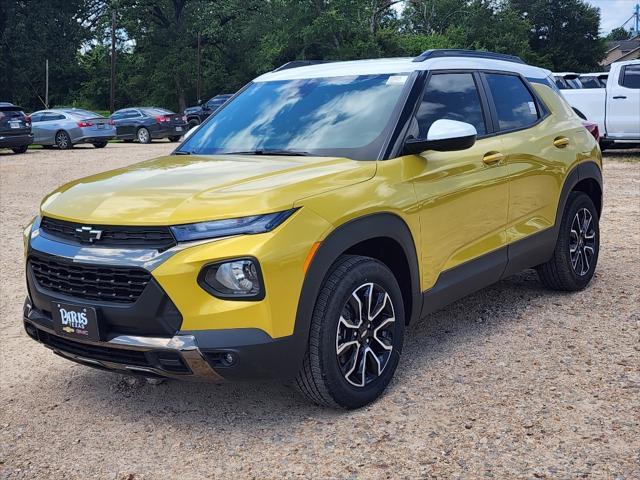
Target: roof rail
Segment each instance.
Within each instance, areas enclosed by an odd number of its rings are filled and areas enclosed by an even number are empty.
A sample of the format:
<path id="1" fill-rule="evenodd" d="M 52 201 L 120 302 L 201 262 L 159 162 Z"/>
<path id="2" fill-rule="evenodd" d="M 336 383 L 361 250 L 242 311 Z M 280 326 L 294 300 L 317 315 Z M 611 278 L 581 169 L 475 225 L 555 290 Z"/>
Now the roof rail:
<path id="1" fill-rule="evenodd" d="M 523 64 L 527 64 L 520 57 L 511 55 L 485 51 L 462 49 L 432 49 L 424 52 L 420 55 L 414 58 L 412 62 L 421 62 L 432 58 L 455 57 L 465 57 L 482 58 L 506 61 Z"/>
<path id="2" fill-rule="evenodd" d="M 335 63 L 335 60 L 295 60 L 286 63 L 277 68 L 273 70 L 275 72 L 288 69 L 295 68 L 312 65 L 328 63 Z"/>

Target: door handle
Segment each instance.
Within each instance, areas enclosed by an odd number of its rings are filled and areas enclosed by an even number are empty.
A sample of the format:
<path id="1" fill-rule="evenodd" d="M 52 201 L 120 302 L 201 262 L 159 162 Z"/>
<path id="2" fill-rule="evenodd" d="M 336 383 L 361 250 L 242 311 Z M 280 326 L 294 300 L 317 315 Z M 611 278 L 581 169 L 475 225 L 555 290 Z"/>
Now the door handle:
<path id="1" fill-rule="evenodd" d="M 564 148 L 569 145 L 570 141 L 567 137 L 558 137 L 554 139 L 553 144 L 556 148 Z"/>
<path id="2" fill-rule="evenodd" d="M 505 155 L 499 152 L 489 152 L 484 155 L 482 160 L 484 164 L 489 165 L 495 165 L 499 163 L 505 159 Z"/>
<path id="3" fill-rule="evenodd" d="M 614 96 L 613 99 L 626 99 L 627 97 L 623 95 L 617 95 L 619 96 Z"/>

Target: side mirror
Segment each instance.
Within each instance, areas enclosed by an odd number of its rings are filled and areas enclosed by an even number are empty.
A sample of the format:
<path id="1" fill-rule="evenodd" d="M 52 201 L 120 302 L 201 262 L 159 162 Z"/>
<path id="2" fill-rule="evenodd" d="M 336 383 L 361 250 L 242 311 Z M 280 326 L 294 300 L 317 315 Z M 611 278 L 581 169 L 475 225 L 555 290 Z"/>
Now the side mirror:
<path id="1" fill-rule="evenodd" d="M 439 119 L 432 124 L 428 131 L 426 139 L 418 139 L 410 138 L 405 141 L 404 149 L 405 153 L 412 154 L 418 154 L 427 150 L 444 151 L 458 151 L 468 149 L 474 145 L 477 137 L 477 131 L 475 127 L 469 123 L 445 119 Z"/>

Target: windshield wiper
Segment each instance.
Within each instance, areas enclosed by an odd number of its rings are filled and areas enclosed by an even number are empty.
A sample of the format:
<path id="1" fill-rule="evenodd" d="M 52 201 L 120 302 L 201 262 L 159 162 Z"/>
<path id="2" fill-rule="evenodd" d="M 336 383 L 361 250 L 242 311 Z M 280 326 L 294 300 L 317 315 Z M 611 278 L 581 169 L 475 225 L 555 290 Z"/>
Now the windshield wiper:
<path id="1" fill-rule="evenodd" d="M 263 155 L 286 156 L 310 156 L 310 152 L 282 149 L 257 149 L 249 151 L 227 152 L 223 153 L 226 155 Z"/>
<path id="2" fill-rule="evenodd" d="M 173 153 L 176 155 L 191 155 L 192 152 L 188 151 L 177 151 Z"/>

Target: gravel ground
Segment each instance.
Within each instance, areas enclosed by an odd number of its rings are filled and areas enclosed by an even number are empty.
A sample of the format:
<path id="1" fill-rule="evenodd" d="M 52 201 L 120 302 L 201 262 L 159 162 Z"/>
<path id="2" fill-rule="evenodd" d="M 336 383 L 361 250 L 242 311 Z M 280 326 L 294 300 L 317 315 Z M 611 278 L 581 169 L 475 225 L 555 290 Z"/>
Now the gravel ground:
<path id="1" fill-rule="evenodd" d="M 24 292 L 21 231 L 36 211 L 41 196 L 68 180 L 167 153 L 173 148 L 168 142 L 145 145 L 112 144 L 102 150 L 79 147 L 70 152 L 34 150 L 20 156 L 0 155 L 1 252 L 0 337 L 1 352 L 0 477 L 27 479 L 146 479 L 327 477 L 332 478 L 588 478 L 639 479 L 640 471 L 640 152 L 612 152 L 605 160 L 606 198 L 602 224 L 602 249 L 596 277 L 585 293 L 563 294 L 543 290 L 533 271 L 524 272 L 445 308 L 409 329 L 400 367 L 386 395 L 375 404 L 355 412 L 334 412 L 309 405 L 289 385 L 241 384 L 212 385 L 171 382 L 155 385 L 69 363 L 27 338 L 20 323 Z"/>

